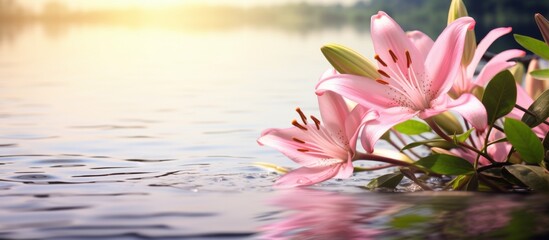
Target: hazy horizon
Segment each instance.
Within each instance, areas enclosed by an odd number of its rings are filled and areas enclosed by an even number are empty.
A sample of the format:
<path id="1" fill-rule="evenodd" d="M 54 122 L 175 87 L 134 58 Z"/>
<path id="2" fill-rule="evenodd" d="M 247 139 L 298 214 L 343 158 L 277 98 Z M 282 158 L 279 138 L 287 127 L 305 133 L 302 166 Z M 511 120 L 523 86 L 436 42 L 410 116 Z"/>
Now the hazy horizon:
<path id="1" fill-rule="evenodd" d="M 245 7 L 249 7 L 265 5 L 279 5 L 289 3 L 298 3 L 303 2 L 319 4 L 334 4 L 351 5 L 359 0 L 264 0 L 260 1 L 252 0 L 96 0 L 92 1 L 86 0 L 16 0 L 16 2 L 26 7 L 28 7 L 34 10 L 39 11 L 43 5 L 49 2 L 57 2 L 65 5 L 72 9 L 79 9 L 83 10 L 94 9 L 104 9 L 126 7 L 157 7 L 174 5 L 191 4 L 223 5 L 228 5 Z"/>

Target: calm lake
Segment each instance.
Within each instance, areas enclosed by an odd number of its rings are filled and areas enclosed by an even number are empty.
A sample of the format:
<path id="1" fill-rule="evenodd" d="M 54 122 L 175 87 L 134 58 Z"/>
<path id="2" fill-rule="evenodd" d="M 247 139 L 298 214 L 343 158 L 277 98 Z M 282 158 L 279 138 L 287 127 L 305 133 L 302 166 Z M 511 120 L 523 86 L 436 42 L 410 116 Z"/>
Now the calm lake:
<path id="1" fill-rule="evenodd" d="M 78 239 L 101 238 L 124 239 L 386 239 L 453 239 L 457 238 L 510 239 L 540 239 L 548 234 L 549 207 L 546 195 L 514 195 L 454 193 L 373 193 L 361 188 L 380 173 L 359 173 L 350 179 L 329 181 L 308 189 L 281 191 L 270 187 L 279 175 L 271 171 L 253 166 L 253 162 L 265 162 L 291 167 L 297 166 L 275 150 L 258 146 L 256 140 L 264 128 L 289 127 L 291 120 L 297 117 L 294 109 L 299 106 L 308 114 L 318 115 L 314 87 L 319 77 L 329 66 L 319 49 L 324 43 L 337 42 L 355 49 L 367 57 L 373 56 L 369 33 L 354 28 L 318 29 L 311 31 L 250 27 L 205 30 L 95 25 L 50 25 L 30 24 L 18 27 L 4 26 L 0 29 L 0 238 L 17 239 Z"/>

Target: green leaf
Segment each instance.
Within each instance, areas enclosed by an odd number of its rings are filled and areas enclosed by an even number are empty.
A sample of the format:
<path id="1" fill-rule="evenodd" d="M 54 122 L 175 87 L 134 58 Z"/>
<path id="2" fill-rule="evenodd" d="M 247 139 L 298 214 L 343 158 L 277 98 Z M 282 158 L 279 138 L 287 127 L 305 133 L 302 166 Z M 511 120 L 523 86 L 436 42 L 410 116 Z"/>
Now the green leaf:
<path id="1" fill-rule="evenodd" d="M 474 129 L 469 129 L 468 131 L 462 134 L 452 136 L 453 139 L 455 144 L 461 143 L 465 142 L 471 133 Z"/>
<path id="2" fill-rule="evenodd" d="M 516 102 L 517 91 L 516 86 L 513 75 L 507 70 L 505 70 L 497 74 L 488 84 L 483 95 L 482 102 L 485 107 L 487 111 L 488 117 L 488 122 L 491 126 L 499 118 L 506 115 L 513 110 Z"/>
<path id="3" fill-rule="evenodd" d="M 549 162 L 549 132 L 548 132 L 542 142 L 543 148 L 544 146 L 545 154 L 544 158 L 545 162 Z"/>
<path id="4" fill-rule="evenodd" d="M 399 173 L 393 173 L 389 174 L 386 174 L 374 179 L 367 184 L 366 188 L 367 188 L 371 190 L 378 188 L 385 188 L 392 189 L 396 188 L 403 178 L 403 174 Z"/>
<path id="5" fill-rule="evenodd" d="M 540 80 L 549 80 L 549 69 L 544 69 L 540 70 L 535 70 L 530 72 L 529 74 L 533 77 Z"/>
<path id="6" fill-rule="evenodd" d="M 469 174 L 474 171 L 473 165 L 468 161 L 458 157 L 449 155 L 441 154 L 433 154 L 417 161 L 415 164 L 416 165 L 423 167 L 433 172 L 438 174 L 451 175 L 464 175 Z"/>
<path id="7" fill-rule="evenodd" d="M 544 150 L 543 146 L 541 142 L 535 133 L 524 123 L 515 119 L 510 118 L 506 118 L 504 124 L 504 131 L 509 141 L 520 155 L 525 162 L 532 164 L 538 164 L 543 161 L 544 157 Z"/>
<path id="8" fill-rule="evenodd" d="M 528 108 L 528 111 L 536 116 L 533 116 L 528 113 L 524 113 L 524 114 L 521 120 L 531 127 L 534 127 L 540 124 L 544 121 L 549 117 L 549 90 L 545 90 Z"/>
<path id="9" fill-rule="evenodd" d="M 521 46 L 537 55 L 545 59 L 549 59 L 549 46 L 544 42 L 531 37 L 526 36 L 517 34 L 513 34 L 515 39 Z"/>
<path id="10" fill-rule="evenodd" d="M 417 120 L 411 119 L 394 126 L 395 130 L 401 133 L 408 135 L 417 135 L 423 133 L 432 131 L 431 130 L 431 128 L 425 123 Z"/>
<path id="11" fill-rule="evenodd" d="M 522 165 L 514 164 L 516 165 L 505 166 L 504 169 L 513 176 L 527 186 L 536 191 L 545 192 L 549 192 L 549 175 L 545 169 L 541 167 L 537 166 L 526 165 Z"/>
<path id="12" fill-rule="evenodd" d="M 429 145 L 435 143 L 439 143 L 443 144 L 447 143 L 447 141 L 443 139 L 429 139 L 431 140 L 426 140 L 413 142 L 409 144 L 408 144 L 401 149 L 401 152 L 405 150 L 417 147 L 423 145 Z"/>
<path id="13" fill-rule="evenodd" d="M 545 139 L 544 137 L 542 144 L 544 149 L 545 147 L 545 150 L 549 150 L 549 131 L 545 136 Z"/>
<path id="14" fill-rule="evenodd" d="M 473 174 L 469 176 L 471 177 L 469 178 L 468 178 L 467 182 L 464 187 L 466 191 L 477 191 L 479 187 L 479 183 L 477 174 Z"/>
<path id="15" fill-rule="evenodd" d="M 451 184 L 453 189 L 455 190 L 459 190 L 464 187 L 466 180 L 467 182 L 470 177 L 470 175 L 460 175 L 456 177 L 448 184 Z"/>

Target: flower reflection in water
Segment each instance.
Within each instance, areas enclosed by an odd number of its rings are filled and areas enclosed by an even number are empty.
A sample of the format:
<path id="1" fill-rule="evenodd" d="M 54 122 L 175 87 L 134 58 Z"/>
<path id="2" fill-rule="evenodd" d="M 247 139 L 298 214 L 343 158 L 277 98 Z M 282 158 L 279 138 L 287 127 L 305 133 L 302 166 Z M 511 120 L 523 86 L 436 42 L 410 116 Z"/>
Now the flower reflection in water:
<path id="1" fill-rule="evenodd" d="M 272 199 L 271 204 L 284 209 L 284 212 L 290 212 L 277 221 L 261 228 L 262 233 L 261 239 L 373 239 L 382 231 L 381 228 L 375 226 L 374 222 L 377 217 L 384 215 L 389 209 L 385 201 L 366 201 L 355 196 L 332 192 L 319 191 L 307 189 L 293 189 L 281 192 L 275 199 Z"/>
<path id="2" fill-rule="evenodd" d="M 270 223 L 260 228 L 259 239 L 409 239 L 517 239 L 548 239 L 545 224 L 549 219 L 539 213 L 548 210 L 544 203 L 545 196 L 511 196 L 505 195 L 497 196 L 460 192 L 441 193 L 427 192 L 416 194 L 392 194 L 388 195 L 372 194 L 348 194 L 307 189 L 293 189 L 280 192 L 268 203 L 282 209 L 269 217 Z"/>
<path id="3" fill-rule="evenodd" d="M 458 237 L 502 237 L 506 236 L 511 239 L 527 239 L 530 234 L 536 234 L 530 227 L 534 227 L 528 219 L 529 217 L 532 221 L 535 217 L 525 205 L 515 199 L 504 196 L 492 196 L 494 197 L 476 199 L 476 201 L 470 201 L 467 208 L 463 211 L 457 211 L 448 225 L 446 229 L 454 229 L 458 230 L 451 236 Z M 512 231 L 513 228 L 524 230 L 522 231 Z"/>

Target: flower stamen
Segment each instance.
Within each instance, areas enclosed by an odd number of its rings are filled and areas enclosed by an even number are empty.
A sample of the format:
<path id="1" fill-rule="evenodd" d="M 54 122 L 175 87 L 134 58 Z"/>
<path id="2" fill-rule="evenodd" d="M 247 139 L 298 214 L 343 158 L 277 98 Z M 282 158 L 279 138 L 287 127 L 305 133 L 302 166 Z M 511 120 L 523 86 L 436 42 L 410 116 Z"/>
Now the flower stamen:
<path id="1" fill-rule="evenodd" d="M 303 112 L 302 111 L 298 106 L 296 109 L 296 111 L 300 116 L 302 120 L 302 121 L 306 126 L 307 124 L 307 119 Z"/>
<path id="2" fill-rule="evenodd" d="M 310 150 L 306 149 L 297 149 L 297 151 L 303 152 L 307 152 Z"/>
<path id="3" fill-rule="evenodd" d="M 387 64 L 381 59 L 379 55 L 376 54 L 374 58 L 379 62 L 382 66 L 387 67 Z"/>
<path id="4" fill-rule="evenodd" d="M 384 85 L 388 85 L 389 83 L 380 79 L 377 79 L 376 82 L 377 82 Z"/>
<path id="5" fill-rule="evenodd" d="M 407 68 L 409 68 L 412 62 L 411 57 L 409 51 L 406 51 L 405 54 L 406 54 L 407 62 Z"/>
<path id="6" fill-rule="evenodd" d="M 311 115 L 310 118 L 311 116 L 311 118 L 315 123 L 317 130 L 320 130 L 320 120 L 319 120 L 315 117 Z"/>
<path id="7" fill-rule="evenodd" d="M 303 144 L 306 142 L 297 138 L 293 137 L 292 140 L 299 143 Z"/>
<path id="8" fill-rule="evenodd" d="M 393 51 L 389 49 L 388 51 L 392 58 L 395 63 L 397 62 L 398 58 L 397 57 Z"/>
<path id="9" fill-rule="evenodd" d="M 390 78 L 390 76 L 384 71 L 380 69 L 377 70 L 378 72 L 379 73 L 387 78 Z"/>
<path id="10" fill-rule="evenodd" d="M 309 130 L 308 129 L 297 122 L 298 121 L 294 119 L 292 122 L 292 126 L 293 125 L 298 128 L 307 131 L 305 130 Z"/>

